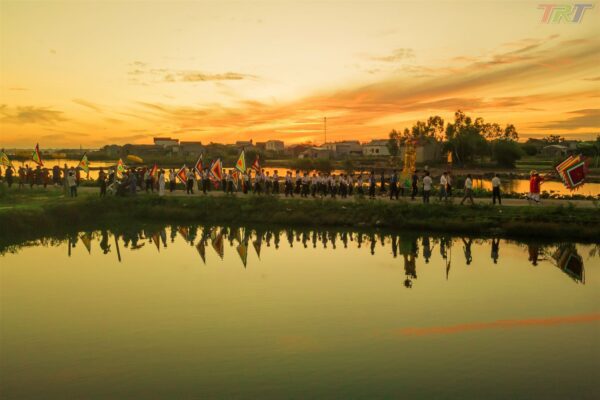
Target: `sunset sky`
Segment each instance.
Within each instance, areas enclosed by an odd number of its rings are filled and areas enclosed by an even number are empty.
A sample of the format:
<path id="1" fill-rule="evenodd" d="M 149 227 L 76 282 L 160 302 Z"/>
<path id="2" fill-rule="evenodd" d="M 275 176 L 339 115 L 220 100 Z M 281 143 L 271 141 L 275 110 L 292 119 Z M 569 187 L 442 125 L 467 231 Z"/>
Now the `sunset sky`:
<path id="1" fill-rule="evenodd" d="M 279 139 L 288 143 L 310 141 L 323 142 L 323 116 L 328 119 L 328 140 L 385 138 L 391 129 L 402 129 L 437 113 L 449 122 L 457 108 L 492 122 L 515 124 L 521 136 L 564 134 L 576 138 L 595 138 L 600 130 L 600 4 L 586 12 L 580 24 L 543 24 L 539 2 L 472 1 L 462 2 L 289 1 L 99 2 L 28 2 L 0 0 L 0 147 L 33 147 L 38 141 L 41 147 L 98 147 L 111 143 L 151 143 L 154 135 L 206 142 Z"/>

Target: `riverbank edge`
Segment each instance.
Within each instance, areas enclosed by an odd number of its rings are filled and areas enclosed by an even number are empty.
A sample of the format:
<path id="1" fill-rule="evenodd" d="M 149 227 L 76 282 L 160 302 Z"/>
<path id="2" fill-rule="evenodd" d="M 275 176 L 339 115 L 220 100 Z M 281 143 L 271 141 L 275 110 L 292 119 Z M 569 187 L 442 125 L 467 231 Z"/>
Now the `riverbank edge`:
<path id="1" fill-rule="evenodd" d="M 489 205 L 463 206 L 452 204 L 420 204 L 361 199 L 349 202 L 338 202 L 329 199 L 321 200 L 281 199 L 267 196 L 255 197 L 140 197 L 134 198 L 109 198 L 85 197 L 73 199 L 56 198 L 35 206 L 0 209 L 0 242 L 4 244 L 33 240 L 45 235 L 70 232 L 80 229 L 106 227 L 124 222 L 229 225 L 275 225 L 295 227 L 350 227 L 358 229 L 382 228 L 387 230 L 410 231 L 424 231 L 471 236 L 493 236 L 519 239 L 597 242 L 600 235 L 600 208 L 583 209 L 567 206 L 545 207 L 528 206 L 496 207 Z"/>

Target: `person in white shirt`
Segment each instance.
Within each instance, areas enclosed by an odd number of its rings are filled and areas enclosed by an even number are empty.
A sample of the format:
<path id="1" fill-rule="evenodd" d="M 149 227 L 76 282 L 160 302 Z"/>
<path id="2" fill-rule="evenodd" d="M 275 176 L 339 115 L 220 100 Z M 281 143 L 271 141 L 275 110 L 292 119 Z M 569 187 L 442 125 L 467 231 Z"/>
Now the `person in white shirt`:
<path id="1" fill-rule="evenodd" d="M 423 202 L 425 203 L 429 203 L 430 194 L 433 182 L 431 177 L 430 176 L 429 171 L 426 171 L 423 180 Z"/>
<path id="2" fill-rule="evenodd" d="M 448 184 L 447 173 L 445 170 L 440 178 L 440 187 L 439 198 L 440 202 L 443 198 L 446 202 L 448 199 L 447 186 Z"/>
<path id="3" fill-rule="evenodd" d="M 165 192 L 165 172 L 162 168 L 159 173 L 158 180 L 159 196 L 164 196 Z"/>
<path id="4" fill-rule="evenodd" d="M 496 199 L 498 200 L 498 204 L 501 205 L 501 200 L 500 187 L 501 183 L 500 179 L 496 173 L 492 179 L 492 188 L 493 202 L 494 206 L 496 203 Z"/>
<path id="5" fill-rule="evenodd" d="M 468 174 L 466 179 L 465 180 L 464 192 L 464 196 L 460 204 L 462 205 L 466 199 L 470 200 L 472 205 L 474 205 L 474 202 L 472 194 L 473 184 L 472 179 L 470 174 Z"/>

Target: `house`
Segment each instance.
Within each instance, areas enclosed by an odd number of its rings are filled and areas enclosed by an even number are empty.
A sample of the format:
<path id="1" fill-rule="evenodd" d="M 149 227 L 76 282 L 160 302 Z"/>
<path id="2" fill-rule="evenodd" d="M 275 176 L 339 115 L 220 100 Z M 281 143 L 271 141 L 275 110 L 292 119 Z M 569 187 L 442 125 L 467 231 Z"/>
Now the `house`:
<path id="1" fill-rule="evenodd" d="M 266 151 L 266 142 L 255 142 L 254 147 L 260 150 Z"/>
<path id="2" fill-rule="evenodd" d="M 321 147 L 309 147 L 309 148 L 303 151 L 298 157 L 298 158 L 305 159 L 329 159 L 330 157 L 330 152 L 328 149 Z"/>
<path id="3" fill-rule="evenodd" d="M 368 156 L 389 156 L 390 154 L 388 146 L 388 140 L 384 139 L 380 139 L 378 140 L 372 140 L 371 142 L 367 143 L 362 146 L 362 151 L 363 155 Z"/>
<path id="4" fill-rule="evenodd" d="M 295 158 L 299 157 L 301 153 L 302 153 L 309 148 L 312 147 L 310 144 L 294 144 L 289 146 L 284 149 L 285 153 L 289 155 L 294 158 Z"/>
<path id="5" fill-rule="evenodd" d="M 268 140 L 266 143 L 266 149 L 267 151 L 271 151 L 279 153 L 284 151 L 284 142 L 280 140 Z"/>
<path id="6" fill-rule="evenodd" d="M 251 149 L 254 147 L 252 139 L 248 141 L 236 141 L 234 146 L 240 150 L 247 149 Z"/>
<path id="7" fill-rule="evenodd" d="M 542 148 L 541 153 L 542 155 L 555 157 L 562 156 L 566 155 L 569 151 L 569 147 L 563 145 L 559 145 L 555 144 L 553 145 L 549 145 Z"/>
<path id="8" fill-rule="evenodd" d="M 197 156 L 198 156 L 203 152 L 204 148 L 204 147 L 200 141 L 181 141 L 179 145 L 179 152 L 184 155 Z"/>
<path id="9" fill-rule="evenodd" d="M 179 140 L 174 138 L 166 137 L 154 137 L 154 145 L 158 146 L 167 147 L 175 146 L 179 144 Z"/>
<path id="10" fill-rule="evenodd" d="M 417 144 L 415 149 L 416 155 L 416 162 L 419 163 L 431 162 L 440 160 L 442 151 L 442 147 L 440 143 L 436 142 L 427 142 L 423 144 Z M 398 155 L 400 159 L 404 159 L 406 149 L 406 145 L 401 145 L 399 151 Z"/>
<path id="11" fill-rule="evenodd" d="M 335 157 L 344 157 L 352 155 L 360 155 L 363 153 L 361 145 L 359 141 L 356 140 L 352 141 L 345 141 L 326 143 L 320 147 L 328 149 Z"/>

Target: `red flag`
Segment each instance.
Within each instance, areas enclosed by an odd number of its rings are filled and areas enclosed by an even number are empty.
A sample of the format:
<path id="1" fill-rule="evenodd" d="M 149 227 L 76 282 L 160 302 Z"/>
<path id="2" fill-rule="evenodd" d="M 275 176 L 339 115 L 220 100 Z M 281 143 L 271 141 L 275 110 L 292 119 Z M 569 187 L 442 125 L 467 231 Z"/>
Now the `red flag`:
<path id="1" fill-rule="evenodd" d="M 258 172 L 259 171 L 260 171 L 259 155 L 257 154 L 256 158 L 251 167 L 253 169 Z"/>
<path id="2" fill-rule="evenodd" d="M 197 171 L 199 175 L 201 174 L 203 170 L 203 166 L 202 159 L 203 158 L 202 153 L 199 158 L 194 167 L 196 171 Z"/>
<path id="3" fill-rule="evenodd" d="M 185 184 L 187 183 L 186 168 L 185 163 L 179 171 L 178 170 L 177 177 Z"/>
<path id="4" fill-rule="evenodd" d="M 157 169 L 157 164 L 154 164 L 154 165 L 150 171 L 150 177 L 154 177 L 156 173 L 158 168 Z"/>
<path id="5" fill-rule="evenodd" d="M 215 178 L 212 180 L 221 181 L 222 179 L 222 166 L 221 161 L 222 160 L 218 159 L 211 165 L 210 171 L 211 177 Z"/>

